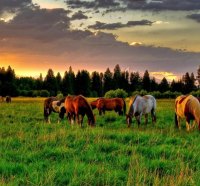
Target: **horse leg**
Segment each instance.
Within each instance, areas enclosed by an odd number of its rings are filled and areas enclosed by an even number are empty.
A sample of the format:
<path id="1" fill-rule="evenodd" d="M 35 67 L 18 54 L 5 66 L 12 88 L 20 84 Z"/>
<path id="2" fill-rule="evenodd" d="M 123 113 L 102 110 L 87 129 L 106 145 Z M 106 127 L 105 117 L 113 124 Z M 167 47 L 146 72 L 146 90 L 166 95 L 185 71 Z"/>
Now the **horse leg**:
<path id="1" fill-rule="evenodd" d="M 99 110 L 99 114 L 101 117 L 102 113 L 102 110 L 100 108 Z"/>
<path id="2" fill-rule="evenodd" d="M 155 123 L 156 121 L 156 115 L 154 109 L 151 110 L 152 123 Z"/>
<path id="3" fill-rule="evenodd" d="M 83 121 L 84 115 L 85 114 L 81 115 L 81 128 L 83 125 Z"/>
<path id="4" fill-rule="evenodd" d="M 187 131 L 190 131 L 190 120 L 187 116 L 186 118 L 186 127 Z"/>

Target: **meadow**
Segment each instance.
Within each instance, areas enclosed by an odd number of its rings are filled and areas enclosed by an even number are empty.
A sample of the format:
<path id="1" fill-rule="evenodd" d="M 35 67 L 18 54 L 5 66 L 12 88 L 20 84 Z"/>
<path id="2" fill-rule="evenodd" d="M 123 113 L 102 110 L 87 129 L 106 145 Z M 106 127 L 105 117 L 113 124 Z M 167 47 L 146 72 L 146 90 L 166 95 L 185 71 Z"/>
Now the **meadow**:
<path id="1" fill-rule="evenodd" d="M 12 104 L 0 103 L 0 185 L 68 185 L 72 186 L 81 185 L 177 185 L 200 185 L 200 134 L 197 128 L 190 132 L 186 132 L 184 120 L 182 123 L 182 130 L 177 130 L 174 126 L 174 99 L 165 99 L 157 100 L 157 122 L 154 126 L 150 120 L 147 126 L 144 125 L 144 118 L 139 129 L 135 120 L 129 129 L 126 125 L 125 116 L 119 116 L 113 112 L 106 112 L 106 116 L 99 116 L 96 110 L 93 111 L 96 115 L 96 127 L 92 128 L 87 126 L 87 119 L 84 120 L 84 127 L 81 128 L 75 124 L 70 126 L 65 117 L 61 123 L 57 124 L 58 115 L 53 113 L 51 117 L 52 124 L 43 123 L 43 99 L 37 98 L 14 98 Z"/>

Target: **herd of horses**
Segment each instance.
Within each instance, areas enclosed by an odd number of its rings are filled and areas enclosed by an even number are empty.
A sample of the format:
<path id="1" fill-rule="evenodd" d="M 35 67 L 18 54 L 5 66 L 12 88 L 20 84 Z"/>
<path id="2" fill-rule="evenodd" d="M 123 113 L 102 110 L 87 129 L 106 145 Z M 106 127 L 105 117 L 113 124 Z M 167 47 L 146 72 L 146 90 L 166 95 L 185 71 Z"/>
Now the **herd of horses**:
<path id="1" fill-rule="evenodd" d="M 65 114 L 70 124 L 72 124 L 75 122 L 82 126 L 83 124 L 83 119 L 86 114 L 88 121 L 88 125 L 95 126 L 95 117 L 93 113 L 93 109 L 98 109 L 99 115 L 105 114 L 105 111 L 114 111 L 120 115 L 126 115 L 127 126 L 130 127 L 133 116 L 136 119 L 138 126 L 140 125 L 142 116 L 145 115 L 145 124 L 149 123 L 148 122 L 148 115 L 151 114 L 152 123 L 156 123 L 156 99 L 151 95 L 147 95 L 143 96 L 137 95 L 131 98 L 129 102 L 129 107 L 127 115 L 126 112 L 126 101 L 122 98 L 105 98 L 101 97 L 89 103 L 85 97 L 81 95 L 76 96 L 68 96 L 65 98 L 59 100 L 58 98 L 54 97 L 50 97 L 44 100 L 44 117 L 45 121 L 50 123 L 49 115 L 53 112 L 59 113 L 60 119 L 64 119 Z M 200 129 L 200 99 L 197 98 L 191 95 L 180 95 L 175 100 L 175 126 L 180 129 L 180 119 L 186 119 L 186 127 L 187 131 L 195 127 L 195 121 Z M 192 127 L 190 124 L 190 120 L 194 120 Z"/>

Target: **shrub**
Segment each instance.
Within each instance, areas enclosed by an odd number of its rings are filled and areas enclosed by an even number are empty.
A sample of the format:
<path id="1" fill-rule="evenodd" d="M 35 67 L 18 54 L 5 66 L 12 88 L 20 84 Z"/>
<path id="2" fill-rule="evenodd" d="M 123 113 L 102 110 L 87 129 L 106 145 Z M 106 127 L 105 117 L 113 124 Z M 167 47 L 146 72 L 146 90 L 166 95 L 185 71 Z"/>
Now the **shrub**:
<path id="1" fill-rule="evenodd" d="M 49 97 L 50 95 L 49 91 L 45 90 L 41 90 L 40 92 L 40 96 L 43 97 Z"/>
<path id="2" fill-rule="evenodd" d="M 116 97 L 121 98 L 126 98 L 128 95 L 128 93 L 122 89 L 118 89 L 114 90 L 111 90 L 105 93 L 105 97 L 108 98 L 118 98 Z"/>
<path id="3" fill-rule="evenodd" d="M 59 91 L 56 97 L 59 99 L 62 99 L 64 97 L 62 93 L 60 92 Z"/>

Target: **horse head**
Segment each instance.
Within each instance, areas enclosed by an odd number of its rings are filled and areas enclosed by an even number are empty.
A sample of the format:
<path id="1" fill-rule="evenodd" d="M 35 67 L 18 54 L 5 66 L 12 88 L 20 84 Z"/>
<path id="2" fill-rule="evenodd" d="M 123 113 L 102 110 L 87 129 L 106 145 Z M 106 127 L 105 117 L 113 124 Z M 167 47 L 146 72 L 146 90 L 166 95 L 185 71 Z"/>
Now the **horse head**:
<path id="1" fill-rule="evenodd" d="M 132 122 L 132 116 L 130 114 L 126 114 L 126 121 L 129 128 Z"/>

